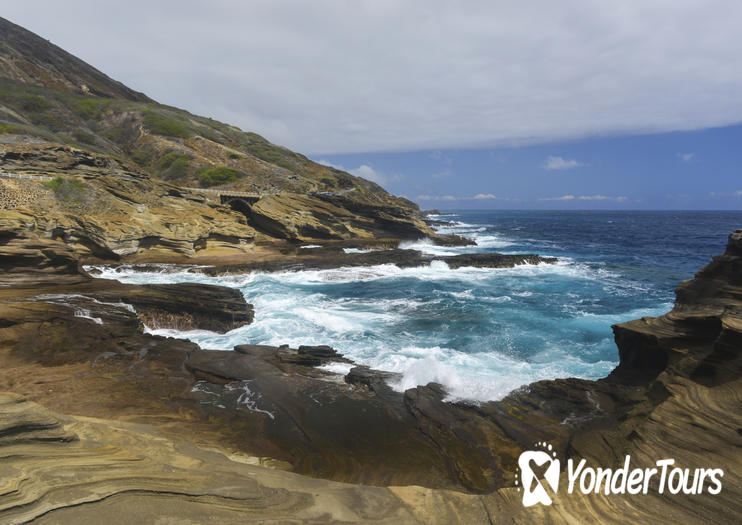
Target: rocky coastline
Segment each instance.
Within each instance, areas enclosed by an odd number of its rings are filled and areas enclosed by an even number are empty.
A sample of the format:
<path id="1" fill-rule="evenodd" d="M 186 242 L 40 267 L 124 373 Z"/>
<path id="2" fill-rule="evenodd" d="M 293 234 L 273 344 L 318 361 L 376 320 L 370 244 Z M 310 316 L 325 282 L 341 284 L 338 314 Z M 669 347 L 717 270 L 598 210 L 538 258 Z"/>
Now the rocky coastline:
<path id="1" fill-rule="evenodd" d="M 674 310 L 659 318 L 645 318 L 614 326 L 621 363 L 610 376 L 598 381 L 567 379 L 534 383 L 495 402 L 476 404 L 447 401 L 445 389 L 434 383 L 400 392 L 390 388 L 394 375 L 354 365 L 329 346 L 292 348 L 242 345 L 229 352 L 202 350 L 190 342 L 144 334 L 143 323 L 225 331 L 252 321 L 253 309 L 230 289 L 205 285 L 128 285 L 87 275 L 67 245 L 27 234 L 5 235 L 2 246 L 0 332 L 5 370 L 0 390 L 14 392 L 9 406 L 32 407 L 32 417 L 38 403 L 65 417 L 101 419 L 149 425 L 167 439 L 254 458 L 255 463 L 303 475 L 366 486 L 421 486 L 445 500 L 455 491 L 472 494 L 486 507 L 514 492 L 517 455 L 536 441 L 547 440 L 562 457 L 582 457 L 603 465 L 616 465 L 625 454 L 645 458 L 673 453 L 693 467 L 715 462 L 731 470 L 740 462 L 742 416 L 735 407 L 740 385 L 742 230 L 731 234 L 726 252 L 679 288 Z M 668 502 L 646 497 L 640 504 L 621 498 L 602 498 L 595 508 L 574 510 L 565 501 L 550 510 L 565 519 L 571 512 L 599 514 L 625 507 L 638 517 L 663 520 Z M 684 506 L 675 512 L 700 519 L 705 513 L 736 508 L 742 488 L 731 476 L 722 497 Z M 48 432 L 58 437 L 30 437 L 23 442 L 76 443 L 61 425 L 22 425 L 18 432 Z M 344 377 L 317 367 L 330 362 L 346 363 L 351 369 Z M 0 498 L 0 515 L 14 516 L 20 509 L 7 498 Z M 511 513 L 528 517 L 515 498 L 506 506 Z M 473 259 L 483 264 L 495 264 L 492 258 Z M 403 252 L 404 260 L 420 261 Z"/>
<path id="2" fill-rule="evenodd" d="M 409 200 L 389 194 L 378 185 L 278 146 L 254 133 L 158 103 L 116 81 L 37 35 L 0 18 L 0 467 L 0 523 L 72 523 L 424 523 L 717 523 L 742 514 L 742 325 L 742 229 L 731 233 L 726 251 L 679 288 L 673 311 L 656 318 L 647 317 L 613 326 L 620 362 L 611 374 L 597 382 L 571 378 L 531 383 L 494 402 L 474 403 L 454 399 L 436 382 L 400 391 L 397 375 L 354 364 L 327 340 L 310 347 L 239 345 L 228 351 L 203 349 L 191 341 L 152 335 L 145 327 L 226 332 L 251 323 L 259 312 L 234 289 L 200 284 L 136 285 L 101 278 L 95 267 L 129 265 L 144 269 L 170 263 L 213 275 L 252 272 L 283 272 L 394 264 L 403 269 L 443 263 L 448 267 L 509 268 L 516 265 L 556 264 L 556 259 L 530 254 L 470 254 L 432 257 L 408 247 L 424 239 L 441 246 L 468 246 L 470 239 L 435 233 L 440 223 Z M 652 465 L 660 458 L 674 458 L 686 468 L 724 468 L 724 490 L 714 497 L 673 497 L 653 491 L 640 497 L 577 494 L 558 498 L 551 507 L 522 505 L 517 476 L 519 454 L 547 440 L 557 456 L 615 469 L 629 454 L 637 464 Z"/>

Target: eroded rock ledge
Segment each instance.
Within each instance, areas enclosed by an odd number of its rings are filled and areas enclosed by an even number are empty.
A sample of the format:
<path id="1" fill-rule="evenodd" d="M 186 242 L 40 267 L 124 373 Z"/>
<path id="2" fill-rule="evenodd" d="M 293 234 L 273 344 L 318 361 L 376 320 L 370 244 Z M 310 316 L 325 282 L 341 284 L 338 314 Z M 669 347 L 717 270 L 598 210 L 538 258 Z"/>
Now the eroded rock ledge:
<path id="1" fill-rule="evenodd" d="M 621 363 L 614 373 L 599 382 L 570 379 L 533 383 L 499 401 L 476 405 L 446 402 L 444 389 L 435 383 L 398 393 L 388 385 L 395 377 L 363 368 L 354 368 L 344 377 L 317 367 L 334 361 L 347 362 L 329 347 L 292 348 L 243 345 L 227 352 L 201 350 L 191 343 L 142 334 L 141 324 L 127 308 L 113 307 L 89 315 L 100 315 L 101 324 L 75 314 L 75 307 L 28 297 L 43 290 L 4 289 L 0 318 L 0 353 L 5 366 L 0 389 L 13 389 L 60 412 L 149 422 L 170 436 L 283 461 L 297 472 L 331 479 L 381 485 L 410 484 L 491 494 L 480 500 L 488 515 L 494 509 L 506 516 L 524 515 L 514 488 L 517 455 L 537 441 L 549 441 L 561 457 L 586 458 L 591 464 L 607 467 L 619 465 L 627 453 L 639 464 L 650 466 L 660 458 L 674 458 L 687 469 L 721 467 L 727 472 L 722 493 L 716 497 L 580 497 L 559 499 L 546 515 L 553 520 L 614 521 L 616 516 L 652 522 L 701 522 L 708 516 L 732 516 L 742 510 L 742 487 L 734 475 L 742 466 L 742 411 L 739 404 L 742 383 L 742 230 L 731 235 L 727 252 L 678 288 L 676 307 L 665 316 L 632 321 L 615 327 Z M 84 295 L 101 281 L 94 280 L 45 288 Z M 526 512 L 532 519 L 539 511 Z"/>
<path id="2" fill-rule="evenodd" d="M 318 254 L 302 254 L 278 259 L 248 262 L 236 264 L 218 264 L 195 270 L 211 275 L 218 275 L 228 273 L 241 273 L 253 271 L 275 272 L 282 271 L 317 270 L 335 269 L 341 267 L 364 267 L 388 264 L 393 264 L 401 268 L 411 268 L 429 265 L 432 261 L 443 261 L 451 269 L 466 267 L 491 268 L 509 268 L 524 264 L 553 264 L 557 262 L 557 258 L 540 256 L 533 254 L 500 254 L 496 253 L 451 255 L 447 256 L 432 256 L 413 249 L 403 249 L 395 248 L 364 253 L 344 253 L 336 249 L 317 249 Z"/>

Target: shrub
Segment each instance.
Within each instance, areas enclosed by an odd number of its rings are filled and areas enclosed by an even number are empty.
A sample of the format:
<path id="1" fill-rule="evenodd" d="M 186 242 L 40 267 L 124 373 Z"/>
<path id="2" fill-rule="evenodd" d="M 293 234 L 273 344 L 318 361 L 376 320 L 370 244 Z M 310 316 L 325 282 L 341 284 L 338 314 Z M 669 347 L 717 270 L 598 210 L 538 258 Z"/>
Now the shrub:
<path id="1" fill-rule="evenodd" d="M 38 95 L 32 94 L 24 94 L 19 97 L 20 107 L 27 111 L 34 112 L 38 112 L 42 111 L 51 107 L 51 103 L 43 97 Z"/>
<path id="2" fill-rule="evenodd" d="M 158 166 L 159 170 L 165 170 L 169 168 L 172 164 L 179 160 L 186 160 L 190 161 L 192 159 L 188 154 L 179 152 L 177 151 L 169 150 L 159 159 Z"/>
<path id="3" fill-rule="evenodd" d="M 180 158 L 175 160 L 165 172 L 160 175 L 166 179 L 182 179 L 188 176 L 190 172 L 191 163 L 189 158 Z"/>
<path id="4" fill-rule="evenodd" d="M 78 141 L 85 144 L 95 144 L 96 140 L 94 135 L 86 131 L 77 129 L 72 132 L 73 137 Z"/>
<path id="5" fill-rule="evenodd" d="M 245 134 L 247 138 L 250 142 L 253 142 L 263 144 L 269 144 L 269 142 L 263 137 L 253 132 L 246 132 Z"/>
<path id="6" fill-rule="evenodd" d="M 151 158 L 151 153 L 145 150 L 135 150 L 131 153 L 131 157 L 134 162 L 142 166 L 148 164 Z"/>
<path id="7" fill-rule="evenodd" d="M 11 123 L 4 122 L 0 122 L 0 134 L 17 134 L 41 137 L 49 141 L 59 142 L 59 137 L 47 130 L 37 127 Z"/>
<path id="8" fill-rule="evenodd" d="M 53 131 L 58 131 L 63 127 L 63 123 L 56 117 L 48 113 L 37 112 L 33 112 L 28 114 L 29 119 L 35 124 L 43 127 Z"/>
<path id="9" fill-rule="evenodd" d="M 292 171 L 296 169 L 294 162 L 292 162 L 292 157 L 296 155 L 294 153 L 269 143 L 263 144 L 254 144 L 247 146 L 248 151 L 253 155 L 264 161 L 271 163 Z"/>
<path id="10" fill-rule="evenodd" d="M 159 159 L 158 166 L 159 176 L 164 179 L 181 179 L 186 177 L 190 172 L 192 158 L 187 154 L 175 151 L 169 151 Z"/>
<path id="11" fill-rule="evenodd" d="M 116 126 L 104 131 L 102 134 L 108 139 L 113 142 L 119 145 L 123 145 L 131 138 L 133 138 L 132 130 L 122 125 L 120 126 Z"/>
<path id="12" fill-rule="evenodd" d="M 200 172 L 197 175 L 200 181 L 201 186 L 206 187 L 231 183 L 236 181 L 244 175 L 242 172 L 228 167 L 214 167 L 216 168 L 207 169 Z"/>
<path id="13" fill-rule="evenodd" d="M 354 185 L 353 179 L 349 175 L 342 173 L 338 173 L 340 174 L 336 174 L 336 178 L 337 184 L 340 188 L 347 189 L 353 187 Z"/>
<path id="14" fill-rule="evenodd" d="M 57 177 L 49 181 L 43 182 L 44 185 L 55 193 L 55 195 L 59 200 L 70 203 L 80 203 L 85 200 L 86 192 L 85 184 L 81 181 L 74 179 L 66 179 L 61 177 Z"/>
<path id="15" fill-rule="evenodd" d="M 9 134 L 24 133 L 25 129 L 21 126 L 12 123 L 0 122 L 0 134 Z"/>
<path id="16" fill-rule="evenodd" d="M 153 133 L 160 135 L 183 138 L 188 138 L 194 134 L 186 123 L 172 118 L 167 117 L 159 113 L 152 111 L 145 111 L 143 114 L 145 126 Z"/>
<path id="17" fill-rule="evenodd" d="M 86 120 L 98 120 L 101 116 L 103 112 L 109 108 L 111 104 L 111 100 L 107 99 L 85 99 L 77 101 L 73 104 L 72 108 L 75 113 Z"/>

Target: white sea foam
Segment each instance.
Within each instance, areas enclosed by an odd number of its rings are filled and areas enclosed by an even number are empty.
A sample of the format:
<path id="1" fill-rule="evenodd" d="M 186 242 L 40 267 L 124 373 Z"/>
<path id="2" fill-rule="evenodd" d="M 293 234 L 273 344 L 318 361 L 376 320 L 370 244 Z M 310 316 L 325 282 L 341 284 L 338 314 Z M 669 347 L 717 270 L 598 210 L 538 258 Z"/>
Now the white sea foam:
<path id="1" fill-rule="evenodd" d="M 458 299 L 473 299 L 474 297 L 473 293 L 473 289 L 469 289 L 459 292 L 453 291 L 445 292 L 448 296 L 454 297 Z"/>
<path id="2" fill-rule="evenodd" d="M 311 249 L 320 248 L 323 246 L 319 245 L 303 245 L 305 246 L 300 246 L 300 249 Z"/>
<path id="3" fill-rule="evenodd" d="M 370 249 L 348 248 L 343 248 L 344 253 L 349 254 L 355 253 L 357 254 L 368 253 L 380 250 Z"/>
<path id="4" fill-rule="evenodd" d="M 399 248 L 404 249 L 418 250 L 424 254 L 441 256 L 452 255 L 456 255 L 462 253 L 462 251 L 456 247 L 452 247 L 436 246 L 430 239 L 427 238 L 416 241 L 407 241 L 400 243 Z"/>
<path id="5" fill-rule="evenodd" d="M 606 294 L 630 293 L 634 285 L 602 265 L 581 263 L 563 258 L 556 264 L 527 264 L 510 268 L 450 268 L 441 260 L 413 268 L 400 268 L 392 264 L 373 266 L 272 273 L 253 272 L 249 274 L 212 277 L 180 267 L 157 268 L 147 273 L 136 272 L 135 268 L 117 269 L 100 266 L 101 276 L 137 283 L 202 282 L 240 288 L 247 301 L 255 305 L 255 322 L 223 334 L 199 330 L 187 332 L 147 328 L 147 332 L 165 336 L 190 338 L 204 348 L 228 350 L 238 343 L 300 346 L 304 344 L 329 344 L 356 363 L 402 374 L 392 387 L 401 390 L 434 381 L 443 384 L 452 400 L 481 401 L 499 399 L 517 387 L 541 379 L 572 376 L 595 378 L 606 375 L 616 363 L 611 357 L 611 323 L 644 315 L 663 313 L 664 305 L 656 309 L 640 309 L 618 314 L 592 314 L 593 307 L 602 312 L 600 304 L 586 301 L 594 290 L 604 290 Z M 470 232 L 480 247 L 439 247 L 426 240 L 402 244 L 432 255 L 451 255 L 507 245 L 511 241 L 487 230 Z M 472 334 L 451 334 L 448 328 L 456 316 L 466 322 L 480 314 L 486 321 L 487 315 L 498 316 L 491 335 L 480 336 L 475 346 L 464 346 Z M 528 297 L 538 297 L 540 303 L 563 298 L 565 308 L 560 313 L 558 301 L 554 303 L 558 319 L 549 318 L 550 325 L 527 327 L 529 321 L 537 326 L 539 321 L 517 315 L 544 315 L 533 310 L 518 312 L 517 308 L 529 304 Z M 523 330 L 532 330 L 528 349 L 521 355 L 516 343 Z M 333 362 L 322 368 L 342 375 L 348 372 L 351 365 Z M 481 312 L 466 312 L 472 302 L 481 301 Z M 483 225 L 453 225 L 457 228 L 479 230 Z M 405 297 L 394 297 L 392 290 L 405 290 Z M 558 333 L 543 333 L 550 326 L 559 328 Z M 246 393 L 243 401 L 257 401 Z"/>
<path id="6" fill-rule="evenodd" d="M 456 217 L 460 216 L 458 214 L 450 213 L 446 214 L 429 214 L 427 217 L 433 220 L 445 220 L 444 218 Z"/>
<path id="7" fill-rule="evenodd" d="M 80 308 L 76 309 L 75 308 L 74 317 L 85 318 L 91 320 L 97 324 L 103 325 L 103 320 L 99 317 L 92 316 L 91 311 L 86 309 Z"/>
<path id="8" fill-rule="evenodd" d="M 75 317 L 88 319 L 99 325 L 104 324 L 101 317 L 94 315 L 95 310 L 101 310 L 102 307 L 112 307 L 126 310 L 130 312 L 135 313 L 134 307 L 126 303 L 118 302 L 114 303 L 101 301 L 95 298 L 80 294 L 71 293 L 73 294 L 44 294 L 32 297 L 31 300 L 37 300 L 65 306 L 73 308 Z"/>
<path id="9" fill-rule="evenodd" d="M 235 392 L 239 393 L 236 403 L 245 407 L 254 412 L 262 413 L 268 415 L 271 419 L 275 420 L 275 415 L 267 410 L 259 408 L 258 403 L 261 397 L 257 392 L 253 392 L 249 387 L 251 381 L 249 380 L 240 381 L 226 384 L 224 388 L 228 392 Z"/>
<path id="10" fill-rule="evenodd" d="M 443 385 L 448 394 L 445 400 L 452 401 L 466 400 L 477 402 L 500 399 L 513 390 L 537 380 L 572 376 L 571 371 L 579 367 L 589 376 L 598 377 L 610 371 L 615 364 L 611 362 L 586 363 L 576 359 L 542 363 L 531 363 L 495 352 L 468 354 L 447 348 L 435 347 L 408 347 L 384 360 L 387 370 L 402 373 L 401 380 L 389 384 L 395 390 L 400 391 L 433 382 Z"/>
<path id="11" fill-rule="evenodd" d="M 487 227 L 483 226 L 468 225 L 464 226 L 459 223 L 452 223 L 451 225 L 439 226 L 435 228 L 435 232 L 442 234 L 456 234 L 464 236 L 468 234 L 473 234 L 483 232 L 487 230 Z"/>
<path id="12" fill-rule="evenodd" d="M 192 266 L 188 267 L 164 264 L 157 265 L 123 265 L 119 266 L 103 265 L 88 265 L 84 266 L 85 271 L 90 271 L 94 270 L 98 278 L 118 280 L 124 282 L 136 284 L 142 284 L 153 283 L 166 284 L 182 282 L 202 282 L 204 275 L 198 272 L 191 271 L 192 268 L 199 268 L 199 266 Z M 151 270 L 156 267 L 156 271 Z"/>
<path id="13" fill-rule="evenodd" d="M 326 371 L 342 375 L 344 376 L 348 374 L 352 368 L 357 365 L 347 363 L 339 362 L 332 362 L 319 366 L 318 368 Z"/>

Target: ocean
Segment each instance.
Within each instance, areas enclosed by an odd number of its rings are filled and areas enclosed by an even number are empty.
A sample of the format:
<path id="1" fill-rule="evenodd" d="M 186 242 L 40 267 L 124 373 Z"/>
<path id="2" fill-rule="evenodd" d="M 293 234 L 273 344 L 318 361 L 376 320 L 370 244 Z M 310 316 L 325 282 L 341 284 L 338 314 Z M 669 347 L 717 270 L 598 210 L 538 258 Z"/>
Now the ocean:
<path id="1" fill-rule="evenodd" d="M 229 350 L 236 344 L 302 345 L 327 344 L 358 363 L 402 374 L 391 386 L 399 391 L 436 380 L 447 388 L 449 400 L 486 401 L 499 399 L 514 389 L 537 380 L 570 377 L 596 379 L 607 375 L 619 361 L 610 325 L 644 316 L 658 316 L 672 309 L 675 287 L 723 252 L 729 232 L 742 226 L 742 212 L 450 211 L 431 217 L 448 223 L 437 230 L 471 237 L 478 246 L 449 248 L 436 246 L 425 240 L 403 243 L 403 247 L 415 248 L 434 255 L 451 255 L 470 252 L 529 253 L 558 257 L 558 264 L 525 265 L 510 269 L 449 268 L 440 260 L 419 268 L 401 269 L 391 264 L 362 268 L 340 268 L 332 270 L 250 274 L 214 277 L 164 266 L 161 271 L 143 273 L 128 267 L 99 267 L 104 277 L 132 283 L 202 282 L 238 288 L 255 308 L 255 322 L 222 335 L 206 331 L 179 331 L 148 328 L 151 333 L 188 338 L 206 349 Z M 350 366 L 335 363 L 327 369 L 346 374 Z"/>

